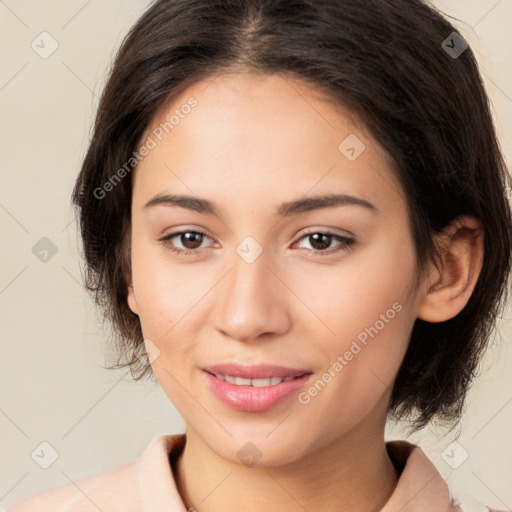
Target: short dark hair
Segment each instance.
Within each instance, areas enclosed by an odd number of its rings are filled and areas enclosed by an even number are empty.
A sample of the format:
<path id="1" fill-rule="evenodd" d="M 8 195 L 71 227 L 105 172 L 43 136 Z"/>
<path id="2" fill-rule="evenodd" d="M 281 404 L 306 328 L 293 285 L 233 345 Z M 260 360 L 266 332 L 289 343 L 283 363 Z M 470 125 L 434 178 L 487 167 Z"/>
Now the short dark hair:
<path id="1" fill-rule="evenodd" d="M 474 215 L 484 226 L 484 262 L 476 286 L 466 306 L 454 318 L 434 324 L 416 318 L 406 354 L 393 386 L 388 412 L 398 419 L 409 419 L 414 432 L 436 418 L 455 425 L 462 415 L 466 395 L 507 297 L 512 250 L 510 205 L 506 196 L 511 184 L 495 132 L 488 100 L 474 54 L 444 15 L 421 0 L 158 0 L 152 3 L 127 34 L 115 58 L 99 104 L 92 137 L 73 192 L 85 257 L 85 283 L 113 330 L 117 360 L 113 368 L 129 367 L 135 380 L 152 373 L 151 366 L 143 364 L 137 354 L 144 342 L 139 319 L 128 307 L 126 275 L 130 272 L 130 213 L 133 172 L 112 183 L 113 176 L 127 163 L 157 113 L 190 85 L 219 73 L 246 71 L 295 77 L 326 93 L 332 101 L 354 112 L 389 154 L 405 196 L 418 266 L 418 279 L 438 256 L 433 238 L 460 215 Z M 103 187 L 110 180 L 108 194 Z"/>

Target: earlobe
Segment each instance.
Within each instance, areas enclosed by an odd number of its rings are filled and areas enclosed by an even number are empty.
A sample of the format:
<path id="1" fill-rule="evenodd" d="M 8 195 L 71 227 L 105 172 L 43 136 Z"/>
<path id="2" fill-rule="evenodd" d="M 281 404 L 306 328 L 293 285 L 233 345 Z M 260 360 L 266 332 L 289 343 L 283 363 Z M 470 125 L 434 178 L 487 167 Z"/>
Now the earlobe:
<path id="1" fill-rule="evenodd" d="M 441 236 L 440 256 L 441 260 L 436 271 L 436 279 L 434 283 L 425 283 L 423 294 L 417 313 L 418 318 L 430 322 L 441 322 L 454 317 L 462 310 L 469 300 L 479 277 L 483 262 L 484 248 L 483 239 L 484 235 L 482 223 L 477 219 L 469 216 L 462 216 L 453 221 Z"/>
<path id="2" fill-rule="evenodd" d="M 128 284 L 127 299 L 128 305 L 130 309 L 134 314 L 139 315 L 138 308 L 134 292 L 134 289 L 132 284 Z"/>
<path id="3" fill-rule="evenodd" d="M 122 273 L 123 273 L 127 288 L 127 298 L 126 296 L 127 303 L 130 309 L 134 314 L 139 315 L 139 312 L 133 286 L 131 255 L 131 232 L 126 222 L 126 218 L 125 217 L 123 229 L 127 232 L 127 234 L 118 250 L 117 256 L 123 260 L 122 265 Z"/>
<path id="4" fill-rule="evenodd" d="M 139 315 L 139 313 L 133 286 L 133 282 L 131 273 L 131 269 L 125 278 L 127 285 L 127 302 L 130 309 L 134 314 Z"/>

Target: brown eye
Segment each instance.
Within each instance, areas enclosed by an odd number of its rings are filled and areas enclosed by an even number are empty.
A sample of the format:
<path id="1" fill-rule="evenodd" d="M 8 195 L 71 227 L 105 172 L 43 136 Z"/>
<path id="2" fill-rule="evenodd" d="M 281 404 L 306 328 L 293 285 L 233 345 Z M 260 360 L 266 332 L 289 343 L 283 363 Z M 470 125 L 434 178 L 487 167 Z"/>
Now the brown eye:
<path id="1" fill-rule="evenodd" d="M 183 232 L 183 233 L 179 234 L 180 240 L 183 244 L 186 249 L 195 249 L 200 246 L 203 239 L 203 234 L 198 232 L 193 231 Z"/>
<path id="2" fill-rule="evenodd" d="M 323 250 L 329 247 L 333 237 L 330 234 L 320 233 L 309 234 L 308 236 L 312 243 L 311 242 L 312 247 L 316 250 Z"/>
<path id="3" fill-rule="evenodd" d="M 180 255 L 190 255 L 201 252 L 197 249 L 199 249 L 205 238 L 211 238 L 203 232 L 192 230 L 188 231 L 183 231 L 171 233 L 160 240 L 161 244 L 167 249 Z"/>
<path id="4" fill-rule="evenodd" d="M 317 231 L 319 232 L 313 232 L 307 233 L 300 238 L 307 240 L 312 248 L 308 250 L 316 255 L 330 255 L 342 251 L 346 251 L 350 249 L 356 241 L 355 239 L 333 234 L 335 233 Z M 330 247 L 332 242 L 338 240 L 339 242 L 333 249 L 325 250 Z"/>

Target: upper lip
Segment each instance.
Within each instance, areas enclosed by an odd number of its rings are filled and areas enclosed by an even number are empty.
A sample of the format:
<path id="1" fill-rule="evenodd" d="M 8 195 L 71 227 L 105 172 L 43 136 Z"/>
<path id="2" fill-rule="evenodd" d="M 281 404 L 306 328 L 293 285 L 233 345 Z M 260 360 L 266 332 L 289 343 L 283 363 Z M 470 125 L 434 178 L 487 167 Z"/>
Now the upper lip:
<path id="1" fill-rule="evenodd" d="M 219 374 L 252 379 L 275 377 L 293 377 L 300 376 L 306 373 L 313 373 L 308 369 L 299 369 L 270 364 L 248 365 L 243 365 L 232 363 L 219 363 L 221 364 L 210 365 L 202 369 L 213 374 Z"/>

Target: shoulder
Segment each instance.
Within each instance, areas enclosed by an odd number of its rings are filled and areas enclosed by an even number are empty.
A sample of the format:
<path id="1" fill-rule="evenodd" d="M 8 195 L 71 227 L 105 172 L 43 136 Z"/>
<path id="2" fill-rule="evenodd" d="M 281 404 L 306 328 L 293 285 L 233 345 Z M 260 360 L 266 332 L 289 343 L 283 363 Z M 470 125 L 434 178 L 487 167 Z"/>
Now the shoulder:
<path id="1" fill-rule="evenodd" d="M 504 510 L 500 510 L 489 507 L 478 501 L 471 496 L 472 495 L 454 496 L 452 493 L 451 498 L 451 505 L 450 512 L 507 512 Z"/>
<path id="2" fill-rule="evenodd" d="M 101 510 L 105 512 L 141 512 L 140 499 L 137 493 L 138 459 L 101 473 L 41 491 L 20 501 L 6 512 L 43 512 L 47 511 L 58 512 L 97 512 Z"/>
<path id="3" fill-rule="evenodd" d="M 472 501 L 474 504 L 470 506 L 453 503 L 451 507 L 449 512 L 508 512 L 504 510 L 500 510 L 488 507 L 481 503 Z"/>
<path id="4" fill-rule="evenodd" d="M 413 503 L 418 509 L 431 510 L 440 510 L 452 512 L 506 512 L 502 510 L 493 509 L 474 499 L 471 495 L 465 494 L 459 489 L 450 488 L 434 464 L 427 456 L 421 447 L 404 440 L 395 440 L 386 442 L 387 451 L 399 476 L 399 481 L 394 493 L 387 505 L 381 512 L 390 512 L 403 509 L 407 503 Z"/>
<path id="5" fill-rule="evenodd" d="M 451 490 L 450 493 L 451 505 L 450 512 L 505 512 L 507 511 L 495 509 L 485 505 L 479 501 L 474 498 L 472 494 L 464 494 L 460 492 Z"/>
<path id="6" fill-rule="evenodd" d="M 181 510 L 182 502 L 174 482 L 170 458 L 178 455 L 185 445 L 186 434 L 175 434 L 173 435 L 161 435 L 153 438 L 140 457 L 127 463 L 89 477 L 41 491 L 15 504 L 7 512 L 138 512 L 145 510 L 170 510 L 169 505 Z"/>

